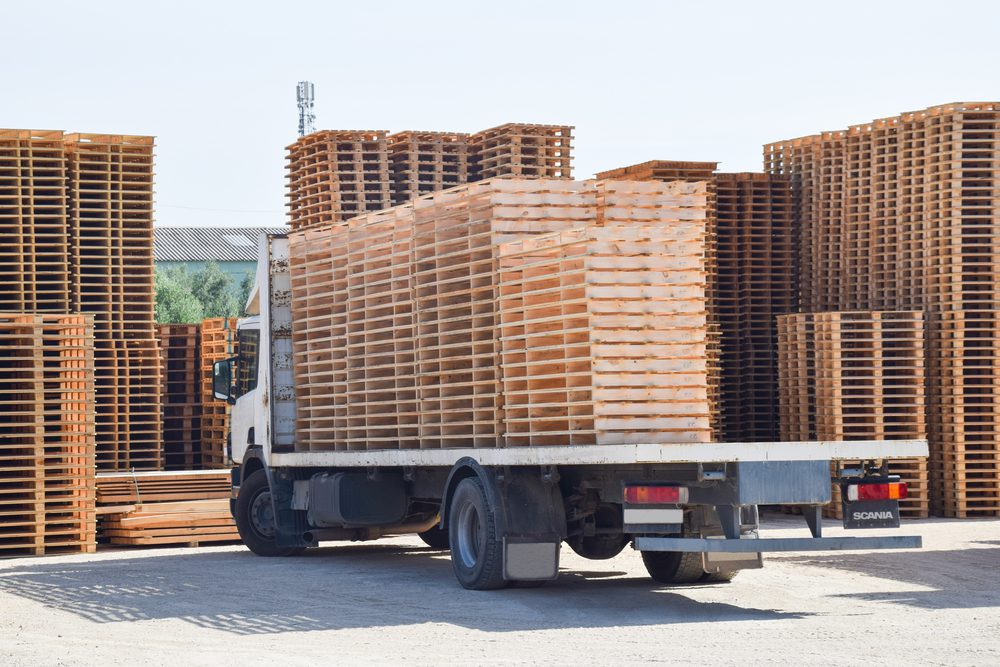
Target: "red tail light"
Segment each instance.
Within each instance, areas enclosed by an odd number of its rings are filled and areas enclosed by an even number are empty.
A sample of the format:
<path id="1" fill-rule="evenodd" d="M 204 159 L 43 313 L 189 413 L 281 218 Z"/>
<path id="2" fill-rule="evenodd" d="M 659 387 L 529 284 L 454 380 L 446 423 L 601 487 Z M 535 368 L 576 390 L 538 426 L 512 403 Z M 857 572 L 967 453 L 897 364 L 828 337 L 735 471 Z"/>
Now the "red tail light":
<path id="1" fill-rule="evenodd" d="M 685 504 L 688 500 L 688 491 L 687 487 L 669 486 L 626 486 L 624 490 L 624 499 L 627 504 Z"/>
<path id="2" fill-rule="evenodd" d="M 888 483 L 852 484 L 847 487 L 847 499 L 852 502 L 857 501 L 904 499 L 908 498 L 908 493 L 906 484 L 902 482 L 891 482 Z"/>

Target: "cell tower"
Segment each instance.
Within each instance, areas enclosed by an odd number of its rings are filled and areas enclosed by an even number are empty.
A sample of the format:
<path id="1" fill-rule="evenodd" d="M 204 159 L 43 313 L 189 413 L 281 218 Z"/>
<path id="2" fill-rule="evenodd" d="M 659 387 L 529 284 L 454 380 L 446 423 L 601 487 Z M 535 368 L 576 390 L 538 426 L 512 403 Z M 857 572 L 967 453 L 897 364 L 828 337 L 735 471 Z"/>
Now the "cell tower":
<path id="1" fill-rule="evenodd" d="M 299 113 L 298 132 L 300 137 L 315 132 L 314 96 L 314 87 L 313 83 L 306 81 L 300 81 L 297 85 L 297 101 Z"/>

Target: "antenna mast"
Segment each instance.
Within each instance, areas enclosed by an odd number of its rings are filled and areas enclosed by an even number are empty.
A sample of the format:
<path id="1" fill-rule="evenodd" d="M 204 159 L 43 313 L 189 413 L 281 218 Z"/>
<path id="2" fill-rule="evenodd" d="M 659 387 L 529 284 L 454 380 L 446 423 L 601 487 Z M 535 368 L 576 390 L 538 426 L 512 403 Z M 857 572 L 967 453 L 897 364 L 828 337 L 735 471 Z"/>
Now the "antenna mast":
<path id="1" fill-rule="evenodd" d="M 314 87 L 313 83 L 306 81 L 300 81 L 297 85 L 297 101 L 299 113 L 298 130 L 299 137 L 315 132 L 314 93 Z"/>

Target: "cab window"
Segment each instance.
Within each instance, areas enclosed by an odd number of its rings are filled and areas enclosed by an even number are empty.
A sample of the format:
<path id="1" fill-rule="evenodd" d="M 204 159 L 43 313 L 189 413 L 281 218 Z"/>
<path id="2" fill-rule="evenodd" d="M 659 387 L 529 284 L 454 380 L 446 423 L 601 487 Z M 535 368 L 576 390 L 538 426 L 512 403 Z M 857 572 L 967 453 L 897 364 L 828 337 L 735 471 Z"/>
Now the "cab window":
<path id="1" fill-rule="evenodd" d="M 259 330 L 238 330 L 238 354 L 236 388 L 236 397 L 238 398 L 255 389 L 257 385 L 258 371 Z"/>

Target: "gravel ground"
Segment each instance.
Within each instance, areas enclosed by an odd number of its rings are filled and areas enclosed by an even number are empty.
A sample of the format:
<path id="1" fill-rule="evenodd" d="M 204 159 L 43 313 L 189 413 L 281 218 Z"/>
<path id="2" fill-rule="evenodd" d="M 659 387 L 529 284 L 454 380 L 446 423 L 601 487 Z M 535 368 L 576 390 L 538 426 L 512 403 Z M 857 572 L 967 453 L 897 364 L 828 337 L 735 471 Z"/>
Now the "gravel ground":
<path id="1" fill-rule="evenodd" d="M 1000 520 L 929 520 L 905 523 L 903 532 L 924 535 L 923 550 L 878 553 L 782 554 L 766 557 L 764 570 L 743 571 L 733 584 L 665 588 L 648 580 L 638 554 L 630 549 L 610 561 L 586 561 L 563 547 L 560 579 L 542 588 L 479 592 L 463 591 L 454 580 L 447 554 L 427 549 L 414 537 L 327 547 L 290 559 L 260 559 L 239 546 L 186 549 L 140 549 L 105 551 L 91 555 L 0 560 L 0 665 L 213 665 L 354 663 L 508 663 L 599 664 L 634 662 L 745 664 L 768 662 L 787 664 L 1000 664 Z M 806 530 L 792 517 L 768 516 L 761 536 L 802 535 Z M 828 523 L 826 535 L 841 533 Z"/>

